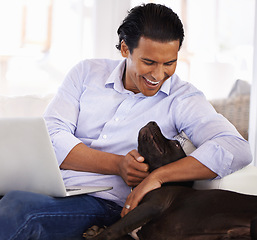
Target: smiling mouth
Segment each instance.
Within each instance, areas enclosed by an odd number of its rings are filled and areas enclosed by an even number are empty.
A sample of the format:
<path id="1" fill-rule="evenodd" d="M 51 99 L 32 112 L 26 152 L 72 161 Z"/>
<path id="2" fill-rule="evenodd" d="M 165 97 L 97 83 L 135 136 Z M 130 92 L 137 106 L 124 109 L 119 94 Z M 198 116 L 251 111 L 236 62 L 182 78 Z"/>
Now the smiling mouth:
<path id="1" fill-rule="evenodd" d="M 158 86 L 161 81 L 152 81 L 144 77 L 143 77 L 145 81 L 147 84 L 148 85 L 154 87 Z"/>

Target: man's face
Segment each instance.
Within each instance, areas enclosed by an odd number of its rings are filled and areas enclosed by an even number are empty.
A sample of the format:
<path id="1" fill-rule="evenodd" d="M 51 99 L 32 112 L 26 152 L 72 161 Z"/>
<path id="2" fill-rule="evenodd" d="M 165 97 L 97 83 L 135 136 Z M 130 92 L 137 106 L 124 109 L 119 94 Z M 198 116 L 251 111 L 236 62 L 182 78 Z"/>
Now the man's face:
<path id="1" fill-rule="evenodd" d="M 121 52 L 122 56 L 127 58 L 126 72 L 125 74 L 124 85 L 125 89 L 129 90 L 135 93 L 142 92 L 146 96 L 151 96 L 155 95 L 162 85 L 168 78 L 174 74 L 176 68 L 178 51 L 179 51 L 179 41 L 164 42 L 160 42 L 154 41 L 148 38 L 141 37 L 139 41 L 138 47 L 134 49 L 132 54 L 130 53 L 126 44 L 122 41 L 121 48 Z"/>

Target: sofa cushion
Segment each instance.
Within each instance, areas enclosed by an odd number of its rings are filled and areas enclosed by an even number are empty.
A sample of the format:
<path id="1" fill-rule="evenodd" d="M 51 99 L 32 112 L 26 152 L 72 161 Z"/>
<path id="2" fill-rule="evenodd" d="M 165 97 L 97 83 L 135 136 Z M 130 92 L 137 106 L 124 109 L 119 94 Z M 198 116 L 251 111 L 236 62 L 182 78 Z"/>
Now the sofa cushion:
<path id="1" fill-rule="evenodd" d="M 252 165 L 248 165 L 242 169 L 235 172 L 220 179 L 212 180 L 203 180 L 195 181 L 194 186 L 194 188 L 199 190 L 212 189 L 220 189 L 233 191 L 245 194 L 253 195 L 257 195 L 257 185 L 255 184 L 257 181 L 257 167 L 256 167 Z"/>
<path id="2" fill-rule="evenodd" d="M 249 115 L 250 99 L 251 85 L 246 81 L 238 79 L 234 83 L 228 96 L 228 98 L 212 100 L 211 103 L 217 112 L 221 114 L 227 118 L 237 129 L 242 136 L 247 140 L 248 140 Z"/>
<path id="3" fill-rule="evenodd" d="M 232 97 L 233 98 L 220 99 L 211 101 L 211 103 L 217 112 L 221 114 L 229 120 L 236 128 L 241 135 L 247 140 L 248 140 L 249 115 L 250 97 L 250 95 L 238 95 L 240 96 Z"/>

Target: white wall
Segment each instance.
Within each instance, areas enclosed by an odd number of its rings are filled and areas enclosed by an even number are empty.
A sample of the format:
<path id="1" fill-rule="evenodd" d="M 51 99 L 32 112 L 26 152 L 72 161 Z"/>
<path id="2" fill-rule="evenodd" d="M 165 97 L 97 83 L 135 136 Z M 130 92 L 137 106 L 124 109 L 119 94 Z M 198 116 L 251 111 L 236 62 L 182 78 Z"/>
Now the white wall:
<path id="1" fill-rule="evenodd" d="M 255 28 L 254 45 L 253 70 L 253 78 L 251 92 L 250 112 L 249 131 L 249 140 L 251 147 L 253 155 L 254 160 L 253 162 L 256 167 L 257 165 L 257 66 L 257 17 L 257 4 L 255 1 Z"/>

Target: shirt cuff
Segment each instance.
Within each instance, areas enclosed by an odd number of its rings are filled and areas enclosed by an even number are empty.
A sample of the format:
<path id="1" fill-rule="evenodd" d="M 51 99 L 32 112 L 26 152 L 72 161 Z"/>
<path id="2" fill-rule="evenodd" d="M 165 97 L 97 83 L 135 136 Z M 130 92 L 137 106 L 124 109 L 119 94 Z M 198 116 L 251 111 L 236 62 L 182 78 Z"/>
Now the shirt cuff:
<path id="1" fill-rule="evenodd" d="M 56 156 L 59 166 L 60 166 L 70 151 L 78 144 L 82 142 L 82 141 L 70 133 L 66 132 L 59 132 L 54 136 L 52 137 L 52 141 Z"/>
<path id="2" fill-rule="evenodd" d="M 218 175 L 216 178 L 221 178 L 233 172 L 231 168 L 232 163 L 234 158 L 233 154 L 228 151 L 212 140 L 210 140 L 205 143 L 198 148 L 193 152 L 189 155 L 195 158 L 207 167 Z"/>

